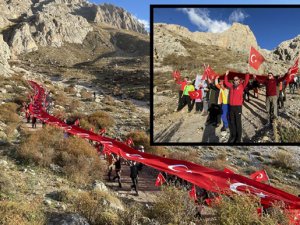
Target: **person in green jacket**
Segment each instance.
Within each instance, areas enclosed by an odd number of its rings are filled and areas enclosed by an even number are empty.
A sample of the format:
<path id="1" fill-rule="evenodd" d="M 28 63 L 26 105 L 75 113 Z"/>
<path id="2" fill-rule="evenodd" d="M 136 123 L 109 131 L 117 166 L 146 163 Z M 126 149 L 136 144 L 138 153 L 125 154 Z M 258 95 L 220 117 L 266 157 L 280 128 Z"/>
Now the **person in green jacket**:
<path id="1" fill-rule="evenodd" d="M 179 106 L 177 111 L 179 111 L 183 109 L 187 104 L 188 106 L 188 112 L 191 112 L 193 107 L 190 96 L 189 97 L 189 92 L 194 91 L 195 91 L 195 87 L 194 86 L 190 80 L 188 80 L 186 85 L 183 91 L 182 97 L 182 101 L 180 106 Z"/>

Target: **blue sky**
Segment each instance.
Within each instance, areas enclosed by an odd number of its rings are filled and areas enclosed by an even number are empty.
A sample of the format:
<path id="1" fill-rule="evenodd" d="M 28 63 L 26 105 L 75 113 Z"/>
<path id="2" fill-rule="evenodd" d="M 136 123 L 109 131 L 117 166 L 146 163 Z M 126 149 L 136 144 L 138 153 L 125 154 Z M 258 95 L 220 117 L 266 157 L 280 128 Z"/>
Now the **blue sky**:
<path id="1" fill-rule="evenodd" d="M 247 16 L 238 22 L 249 25 L 256 37 L 259 46 L 270 50 L 273 49 L 284 40 L 290 39 L 300 34 L 300 30 L 298 21 L 300 21 L 300 8 L 296 9 L 290 9 L 274 8 L 272 9 L 242 8 L 241 12 Z M 229 20 L 230 15 L 237 9 L 224 8 L 222 9 L 211 9 L 208 10 L 208 16 L 207 21 L 213 25 L 209 26 L 205 26 L 197 24 L 201 18 L 196 19 L 193 12 L 188 12 L 171 9 L 167 10 L 159 9 L 162 12 L 156 11 L 154 17 L 155 22 L 161 22 L 172 23 L 182 25 L 193 31 L 214 31 L 222 28 L 221 24 L 216 23 L 219 21 L 223 21 L 227 24 L 223 24 L 223 27 L 230 26 L 233 20 L 234 16 L 231 16 L 231 20 Z M 182 0 L 110 0 L 88 0 L 92 3 L 99 4 L 106 3 L 110 3 L 123 8 L 137 17 L 140 21 L 144 23 L 147 29 L 149 26 L 150 10 L 149 8 L 150 4 L 187 4 L 187 2 Z M 300 2 L 296 0 L 283 1 L 275 0 L 250 0 L 239 1 L 227 0 L 225 4 L 299 4 Z M 203 1 L 189 0 L 188 4 L 224 4 L 224 1 L 220 0 L 205 0 Z M 239 17 L 240 13 L 236 13 L 235 19 Z M 199 13 L 203 16 L 203 12 Z M 284 15 L 282 10 L 285 10 Z"/>

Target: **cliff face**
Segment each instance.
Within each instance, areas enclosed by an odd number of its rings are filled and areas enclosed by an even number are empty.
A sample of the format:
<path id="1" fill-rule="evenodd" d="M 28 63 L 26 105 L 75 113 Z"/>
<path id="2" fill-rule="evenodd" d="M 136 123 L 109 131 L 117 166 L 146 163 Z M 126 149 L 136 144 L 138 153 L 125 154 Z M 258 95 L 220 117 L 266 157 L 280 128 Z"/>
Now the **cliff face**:
<path id="1" fill-rule="evenodd" d="M 225 66 L 233 67 L 242 71 L 246 71 L 248 67 L 247 59 L 251 45 L 252 46 L 259 50 L 266 60 L 257 73 L 264 73 L 268 71 L 280 74 L 285 73 L 289 67 L 293 64 L 300 51 L 300 35 L 293 39 L 283 42 L 275 49 L 271 51 L 260 48 L 257 43 L 256 38 L 250 28 L 246 25 L 235 23 L 227 30 L 221 33 L 197 32 L 191 32 L 186 28 L 178 25 L 170 24 L 163 24 L 159 23 L 154 25 L 154 57 L 157 62 L 162 62 L 165 57 L 173 54 L 179 56 L 189 57 L 194 50 L 190 48 L 188 42 L 192 46 L 200 45 L 204 47 L 201 50 L 205 52 L 206 50 L 205 46 L 215 46 L 222 51 L 229 51 L 237 54 L 243 54 L 245 59 L 241 62 L 232 62 L 231 64 L 217 65 L 217 67 L 227 67 Z M 203 61 L 210 60 L 203 57 Z"/>

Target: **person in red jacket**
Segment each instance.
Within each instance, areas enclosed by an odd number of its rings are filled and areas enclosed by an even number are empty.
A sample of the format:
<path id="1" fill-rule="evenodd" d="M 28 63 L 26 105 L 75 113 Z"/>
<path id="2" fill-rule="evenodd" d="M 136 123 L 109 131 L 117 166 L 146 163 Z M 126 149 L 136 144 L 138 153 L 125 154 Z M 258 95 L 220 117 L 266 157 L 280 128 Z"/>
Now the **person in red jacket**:
<path id="1" fill-rule="evenodd" d="M 228 87 L 230 92 L 229 97 L 230 113 L 229 111 L 230 125 L 229 124 L 230 132 L 230 137 L 228 142 L 231 143 L 239 143 L 241 142 L 242 132 L 242 125 L 241 120 L 242 112 L 243 96 L 244 90 L 247 85 L 249 81 L 249 74 L 245 74 L 245 79 L 243 83 L 241 82 L 239 77 L 235 76 L 233 80 L 233 84 L 229 82 L 228 81 L 228 77 L 229 71 L 226 71 L 224 82 L 227 87 Z"/>
<path id="2" fill-rule="evenodd" d="M 277 106 L 278 93 L 277 86 L 278 88 L 280 82 L 284 81 L 288 76 L 288 73 L 287 73 L 282 77 L 278 78 L 278 79 L 274 77 L 273 73 L 269 72 L 268 75 L 267 79 L 256 77 L 258 76 L 253 75 L 254 79 L 258 81 L 260 83 L 265 85 L 266 87 L 266 109 L 268 113 L 271 122 L 278 117 L 278 104 Z"/>

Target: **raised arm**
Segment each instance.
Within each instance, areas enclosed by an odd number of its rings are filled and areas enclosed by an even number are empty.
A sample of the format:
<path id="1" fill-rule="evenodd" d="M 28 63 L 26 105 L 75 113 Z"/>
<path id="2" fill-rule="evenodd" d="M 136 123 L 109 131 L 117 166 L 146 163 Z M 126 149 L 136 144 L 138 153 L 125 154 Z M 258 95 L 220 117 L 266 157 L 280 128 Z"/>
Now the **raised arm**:
<path id="1" fill-rule="evenodd" d="M 255 75 L 253 75 L 253 78 L 257 81 L 262 84 L 265 84 L 266 80 L 265 78 L 259 77 Z"/>
<path id="2" fill-rule="evenodd" d="M 278 79 L 278 83 L 283 81 L 288 78 L 289 73 L 286 73 L 284 76 Z"/>
<path id="3" fill-rule="evenodd" d="M 219 82 L 218 81 L 219 77 L 218 75 L 215 79 L 215 85 L 219 90 L 221 88 Z"/>
<path id="4" fill-rule="evenodd" d="M 249 76 L 251 75 L 247 74 L 246 73 L 245 78 L 243 85 L 244 90 L 247 85 L 249 81 Z"/>
<path id="5" fill-rule="evenodd" d="M 228 81 L 228 77 L 229 71 L 226 71 L 224 81 L 225 85 L 229 88 L 232 88 L 233 84 L 229 82 Z"/>

